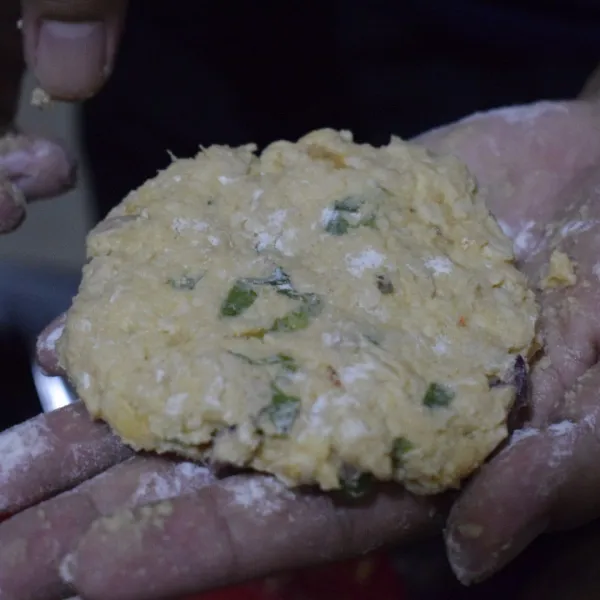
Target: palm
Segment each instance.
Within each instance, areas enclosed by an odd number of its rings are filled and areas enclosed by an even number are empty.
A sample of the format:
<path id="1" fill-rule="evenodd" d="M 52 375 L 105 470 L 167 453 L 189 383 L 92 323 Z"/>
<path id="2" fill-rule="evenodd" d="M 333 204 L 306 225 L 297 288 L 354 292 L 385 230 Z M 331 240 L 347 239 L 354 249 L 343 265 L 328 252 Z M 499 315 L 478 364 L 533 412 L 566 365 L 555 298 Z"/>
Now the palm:
<path id="1" fill-rule="evenodd" d="M 528 275 L 533 286 L 537 286 L 547 271 L 550 257 L 555 250 L 565 252 L 576 265 L 577 282 L 566 288 L 549 289 L 541 293 L 541 332 L 544 342 L 544 355 L 532 369 L 532 402 L 530 418 L 525 430 L 515 433 L 510 444 L 480 472 L 451 511 L 446 538 L 451 561 L 457 575 L 466 582 L 483 578 L 510 560 L 542 532 L 581 524 L 598 515 L 597 491 L 600 486 L 600 474 L 593 466 L 597 457 L 595 421 L 600 410 L 596 391 L 600 382 L 600 372 L 596 364 L 600 330 L 598 326 L 597 307 L 600 296 L 600 266 L 596 263 L 600 246 L 600 144 L 595 133 L 590 134 L 589 127 L 598 129 L 593 119 L 594 109 L 582 104 L 573 104 L 570 115 L 557 113 L 552 121 L 548 112 L 534 121 L 516 124 L 518 136 L 503 139 L 498 129 L 494 138 L 485 137 L 464 146 L 464 155 L 480 173 L 480 178 L 495 185 L 489 200 L 492 210 L 514 236 L 522 268 Z M 492 148 L 502 146 L 507 152 L 486 170 L 490 143 Z M 561 131 L 567 118 L 578 119 L 574 128 Z M 509 181 L 510 196 L 505 196 L 501 181 Z M 580 143 L 567 139 L 577 131 Z M 452 143 L 452 134 L 441 145 Z M 548 126 L 538 131 L 545 119 Z M 502 130 L 508 136 L 512 127 Z"/>
<path id="2" fill-rule="evenodd" d="M 159 597 L 198 590 L 283 569 L 358 553 L 389 543 L 402 543 L 440 530 L 448 498 L 416 498 L 396 488 L 387 487 L 368 505 L 338 506 L 327 497 L 296 495 L 260 476 L 242 476 L 216 481 L 202 469 L 175 466 L 164 459 L 133 457 L 102 426 L 89 423 L 81 408 L 69 408 L 39 419 L 38 436 L 47 441 L 47 452 L 36 457 L 26 451 L 18 465 L 5 475 L 0 510 L 17 511 L 107 470 L 100 478 L 92 479 L 68 494 L 55 496 L 42 507 L 26 510 L 0 527 L 0 562 L 17 541 L 24 548 L 10 573 L 0 573 L 0 588 L 12 591 L 14 597 L 57 598 L 64 590 L 56 568 L 61 557 L 79 547 L 70 573 L 84 597 L 148 598 L 150 588 Z M 586 171 L 600 161 L 600 135 L 589 135 L 595 119 L 594 110 L 584 103 L 569 103 L 553 109 L 527 108 L 477 118 L 422 136 L 421 141 L 436 151 L 453 152 L 466 161 L 486 190 L 489 206 L 515 241 L 523 268 L 534 281 L 550 250 L 541 245 L 547 226 L 565 215 L 565 198 L 575 198 L 569 188 L 584 178 Z M 466 581 L 484 575 L 501 565 L 540 530 L 535 519 L 530 537 L 520 535 L 532 515 L 546 523 L 547 500 L 534 493 L 554 472 L 548 469 L 548 443 L 555 429 L 526 437 L 503 450 L 473 481 L 450 514 L 449 547 L 455 569 Z M 554 412 L 570 408 L 562 402 L 564 391 L 590 363 L 591 326 L 581 332 L 574 320 L 553 322 L 550 309 L 567 296 L 554 291 L 543 297 L 545 326 L 553 368 L 534 374 L 534 426 L 546 426 Z M 167 498 L 170 503 L 127 513 L 89 529 L 91 522 L 120 508 Z M 580 270 L 592 267 L 584 238 L 572 248 Z M 37 552 L 39 533 L 49 529 L 54 533 L 52 554 Z M 45 591 L 35 596 L 28 573 L 33 569 L 46 575 Z M 140 493 L 157 473 L 168 474 L 169 486 L 154 486 L 155 494 Z M 587 306 L 591 306 L 590 291 L 581 278 L 573 292 Z M 55 356 L 46 348 L 41 358 L 48 368 L 55 365 Z M 579 349 L 578 360 L 563 360 L 569 347 Z M 564 461 L 558 468 L 570 475 L 572 466 Z M 465 538 L 463 531 L 481 534 Z M 530 454 L 520 451 L 534 444 Z"/>

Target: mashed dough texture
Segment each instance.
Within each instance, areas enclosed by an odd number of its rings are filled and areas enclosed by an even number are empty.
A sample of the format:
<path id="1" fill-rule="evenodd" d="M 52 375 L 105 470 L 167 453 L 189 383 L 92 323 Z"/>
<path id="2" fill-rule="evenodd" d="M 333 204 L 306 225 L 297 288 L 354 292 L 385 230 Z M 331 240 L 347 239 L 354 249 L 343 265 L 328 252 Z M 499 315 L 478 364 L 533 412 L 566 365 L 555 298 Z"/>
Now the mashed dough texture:
<path id="1" fill-rule="evenodd" d="M 353 143 L 350 132 L 315 131 L 295 143 L 275 142 L 258 157 L 252 145 L 236 148 L 213 146 L 189 160 L 175 160 L 170 167 L 129 195 L 88 238 L 88 264 L 59 346 L 61 359 L 91 414 L 108 422 L 123 439 L 137 449 L 153 450 L 273 473 L 289 485 L 316 484 L 326 490 L 343 488 L 357 494 L 367 478 L 401 481 L 413 492 L 427 494 L 458 486 L 507 435 L 506 418 L 516 396 L 511 377 L 513 366 L 534 351 L 537 311 L 534 296 L 514 266 L 512 247 L 485 207 L 467 170 L 452 157 L 434 158 L 423 149 L 395 139 L 382 149 Z"/>

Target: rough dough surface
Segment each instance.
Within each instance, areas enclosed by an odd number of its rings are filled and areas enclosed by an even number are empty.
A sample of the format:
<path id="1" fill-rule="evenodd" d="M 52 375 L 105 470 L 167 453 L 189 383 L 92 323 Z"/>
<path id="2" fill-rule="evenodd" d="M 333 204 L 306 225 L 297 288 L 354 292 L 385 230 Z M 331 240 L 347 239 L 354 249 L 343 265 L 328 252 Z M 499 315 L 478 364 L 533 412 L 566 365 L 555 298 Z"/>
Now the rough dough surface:
<path id="1" fill-rule="evenodd" d="M 547 275 L 541 280 L 540 287 L 543 291 L 553 288 L 568 287 L 574 285 L 577 280 L 574 266 L 567 254 L 558 250 L 554 250 L 550 257 Z"/>
<path id="2" fill-rule="evenodd" d="M 522 370 L 535 345 L 537 305 L 523 275 L 514 267 L 512 247 L 486 208 L 468 171 L 452 157 L 434 158 L 422 148 L 394 139 L 382 149 L 353 143 L 350 132 L 315 131 L 295 143 L 275 142 L 257 157 L 254 147 L 209 147 L 190 160 L 175 160 L 170 167 L 129 195 L 88 238 L 88 264 L 59 345 L 62 362 L 91 414 L 108 422 L 123 439 L 137 449 L 155 450 L 273 473 L 289 485 L 310 484 L 357 493 L 369 478 L 402 481 L 412 491 L 429 495 L 456 486 L 482 462 L 507 435 L 506 419 L 516 396 L 514 365 Z"/>

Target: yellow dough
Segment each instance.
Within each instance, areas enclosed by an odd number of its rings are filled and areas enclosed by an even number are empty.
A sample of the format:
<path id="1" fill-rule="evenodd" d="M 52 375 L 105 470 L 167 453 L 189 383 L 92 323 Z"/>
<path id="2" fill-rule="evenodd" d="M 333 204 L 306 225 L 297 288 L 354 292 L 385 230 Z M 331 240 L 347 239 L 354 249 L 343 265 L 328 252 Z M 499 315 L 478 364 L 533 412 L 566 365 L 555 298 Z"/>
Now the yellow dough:
<path id="1" fill-rule="evenodd" d="M 383 148 L 354 144 L 351 133 L 320 129 L 295 142 L 275 142 L 257 157 L 254 147 L 209 147 L 192 159 L 178 161 L 128 196 L 88 238 L 89 262 L 59 345 L 61 360 L 92 416 L 105 420 L 131 446 L 273 473 L 288 485 L 317 484 L 324 490 L 343 489 L 356 494 L 367 479 L 400 481 L 412 492 L 430 494 L 454 487 L 479 466 L 507 435 L 506 419 L 517 393 L 512 371 L 533 353 L 538 311 L 534 296 L 513 263 L 512 246 L 487 210 L 467 169 L 452 157 L 434 157 L 420 147 L 394 139 Z"/>

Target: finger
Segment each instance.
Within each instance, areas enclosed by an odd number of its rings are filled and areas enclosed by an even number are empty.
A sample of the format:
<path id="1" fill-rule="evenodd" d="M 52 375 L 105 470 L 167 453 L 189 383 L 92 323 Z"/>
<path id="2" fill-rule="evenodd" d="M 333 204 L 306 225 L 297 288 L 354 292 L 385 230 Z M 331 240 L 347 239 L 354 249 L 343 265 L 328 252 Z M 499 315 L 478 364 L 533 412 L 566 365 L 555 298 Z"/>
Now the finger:
<path id="1" fill-rule="evenodd" d="M 156 457 L 133 457 L 75 489 L 22 512 L 0 526 L 0 564 L 9 567 L 0 569 L 0 588 L 3 598 L 38 600 L 53 600 L 66 597 L 70 590 L 59 574 L 60 563 L 64 556 L 72 551 L 78 539 L 98 517 L 109 514 L 120 508 L 131 508 L 143 503 L 163 500 L 200 489 L 214 480 L 207 468 L 184 462 L 176 462 Z M 34 571 L 35 577 L 29 576 Z"/>
<path id="2" fill-rule="evenodd" d="M 0 178 L 0 233 L 4 233 L 12 231 L 18 227 L 25 219 L 26 211 L 26 204 L 24 196 L 17 186 L 7 180 Z"/>
<path id="3" fill-rule="evenodd" d="M 23 10 L 23 28 L 25 55 L 27 62 L 34 72 L 41 86 L 51 97 L 67 100 L 84 99 L 94 94 L 102 86 L 112 70 L 122 29 L 127 0 L 22 0 Z"/>
<path id="4" fill-rule="evenodd" d="M 71 188 L 75 180 L 75 168 L 73 158 L 57 143 L 33 136 L 21 134 L 7 134 L 0 141 L 0 175 L 15 185 L 30 200 L 36 200 L 61 194 Z"/>
<path id="5" fill-rule="evenodd" d="M 269 476 L 234 476 L 203 489 L 197 494 L 118 513 L 109 518 L 99 520 L 82 539 L 75 554 L 68 560 L 70 576 L 77 591 L 88 600 L 106 598 L 109 593 L 114 600 L 146 600 L 180 596 L 263 576 L 272 572 L 340 559 L 366 552 L 387 544 L 404 542 L 439 531 L 442 510 L 433 500 L 411 496 L 398 486 L 385 486 L 369 503 L 353 506 L 335 504 L 330 496 L 291 491 Z"/>
<path id="6" fill-rule="evenodd" d="M 533 366 L 531 376 L 532 398 L 532 417 L 530 425 L 536 428 L 542 428 L 557 418 L 557 414 L 560 410 L 565 394 L 588 369 L 597 361 L 597 347 L 595 342 L 594 327 L 587 311 L 573 308 L 571 295 L 561 290 L 546 294 L 539 320 L 539 327 L 544 337 L 545 356 Z"/>
<path id="7" fill-rule="evenodd" d="M 446 541 L 450 562 L 459 579 L 465 583 L 471 583 L 483 579 L 501 568 L 516 556 L 543 531 L 571 527 L 584 523 L 600 514 L 600 470 L 597 465 L 600 458 L 600 447 L 596 420 L 600 411 L 597 406 L 598 390 L 600 383 L 600 367 L 596 366 L 583 376 L 567 395 L 569 409 L 563 421 L 549 426 L 543 430 L 534 429 L 517 432 L 510 445 L 481 470 L 454 506 L 450 514 L 446 535 Z"/>
<path id="8" fill-rule="evenodd" d="M 78 403 L 44 415 L 39 416 L 0 434 L 0 516 L 17 512 L 63 490 L 70 488 L 131 456 L 132 451 L 126 447 L 103 425 L 91 421 L 82 404 Z"/>
<path id="9" fill-rule="evenodd" d="M 596 139 L 589 140 L 589 128 L 595 128 L 597 108 L 585 102 L 544 102 L 515 107 L 508 107 L 470 116 L 458 122 L 419 136 L 416 141 L 436 152 L 453 154 L 465 162 L 476 177 L 484 190 L 486 202 L 492 212 L 499 220 L 504 230 L 513 239 L 518 259 L 527 256 L 543 238 L 544 228 L 536 225 L 552 218 L 556 206 L 547 200 L 554 197 L 579 174 L 597 164 L 600 153 L 600 145 Z"/>
<path id="10" fill-rule="evenodd" d="M 64 330 L 67 314 L 62 314 L 47 326 L 38 337 L 36 345 L 36 360 L 45 373 L 52 376 L 61 375 L 66 375 L 59 363 L 59 358 L 56 345 Z"/>
<path id="11" fill-rule="evenodd" d="M 26 200 L 35 200 L 62 194 L 74 185 L 76 171 L 74 162 L 62 147 L 50 141 L 30 136 L 8 134 L 0 139 L 0 233 L 12 231 L 24 220 L 26 212 Z"/>

